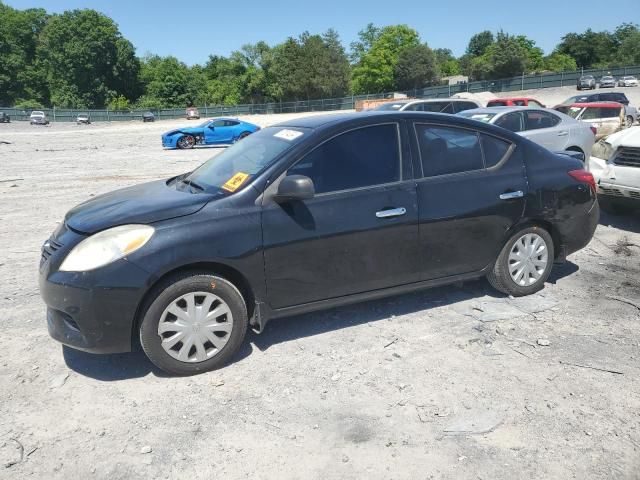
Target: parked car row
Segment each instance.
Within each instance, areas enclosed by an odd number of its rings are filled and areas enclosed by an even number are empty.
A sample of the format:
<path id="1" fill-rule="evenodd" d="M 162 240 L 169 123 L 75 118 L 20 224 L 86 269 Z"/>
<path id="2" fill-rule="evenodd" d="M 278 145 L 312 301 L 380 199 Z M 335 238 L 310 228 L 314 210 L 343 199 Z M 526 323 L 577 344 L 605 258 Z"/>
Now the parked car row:
<path id="1" fill-rule="evenodd" d="M 598 83 L 593 75 L 582 75 L 577 82 L 577 90 L 589 89 L 591 90 L 595 89 L 598 84 L 600 88 L 612 88 L 616 86 L 623 87 L 638 87 L 638 81 L 636 77 L 627 75 L 621 77 L 617 80 L 612 75 L 607 75 L 600 78 Z"/>

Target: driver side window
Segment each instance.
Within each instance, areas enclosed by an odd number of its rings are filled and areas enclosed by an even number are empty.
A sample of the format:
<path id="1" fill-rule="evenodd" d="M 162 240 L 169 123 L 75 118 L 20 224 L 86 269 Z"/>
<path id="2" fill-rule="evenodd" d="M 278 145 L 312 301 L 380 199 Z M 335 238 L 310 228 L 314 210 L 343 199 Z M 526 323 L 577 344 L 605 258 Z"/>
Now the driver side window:
<path id="1" fill-rule="evenodd" d="M 398 136 L 398 128 L 396 124 L 384 124 L 352 130 L 339 135 L 327 141 L 314 149 L 288 170 L 287 175 L 305 175 L 312 180 L 317 194 L 367 187 L 400 181 L 400 160 Z"/>
<path id="2" fill-rule="evenodd" d="M 503 116 L 496 120 L 495 125 L 504 128 L 513 132 L 519 132 L 523 130 L 522 123 L 522 118 L 521 113 L 518 112 L 514 113 L 510 113 Z"/>
<path id="3" fill-rule="evenodd" d="M 211 127 L 216 127 L 216 128 L 225 126 L 226 122 L 225 120 L 215 120 L 208 125 Z"/>

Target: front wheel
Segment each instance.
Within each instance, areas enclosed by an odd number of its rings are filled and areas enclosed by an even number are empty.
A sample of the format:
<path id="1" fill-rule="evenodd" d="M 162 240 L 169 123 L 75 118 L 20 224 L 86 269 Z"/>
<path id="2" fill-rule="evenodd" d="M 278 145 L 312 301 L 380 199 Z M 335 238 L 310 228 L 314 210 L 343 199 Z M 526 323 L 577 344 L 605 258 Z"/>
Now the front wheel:
<path id="1" fill-rule="evenodd" d="M 507 242 L 500 253 L 492 269 L 487 276 L 491 285 L 499 291 L 509 295 L 518 296 L 530 295 L 542 289 L 551 271 L 554 258 L 554 245 L 550 234 L 544 228 L 534 226 L 522 230 L 512 236 Z"/>
<path id="2" fill-rule="evenodd" d="M 632 116 L 627 116 L 626 119 L 626 127 L 628 128 L 632 126 L 633 126 L 634 120 Z"/>
<path id="3" fill-rule="evenodd" d="M 193 136 L 189 135 L 185 135 L 181 137 L 180 137 L 177 142 L 177 147 L 180 149 L 189 149 L 194 147 L 195 143 L 195 139 Z"/>
<path id="4" fill-rule="evenodd" d="M 241 294 L 235 286 L 224 278 L 207 274 L 187 274 L 168 281 L 156 290 L 156 296 L 145 313 L 140 329 L 140 340 L 143 350 L 154 365 L 167 372 L 179 375 L 190 375 L 209 371 L 220 367 L 227 363 L 239 348 L 246 334 L 248 322 L 246 304 Z"/>

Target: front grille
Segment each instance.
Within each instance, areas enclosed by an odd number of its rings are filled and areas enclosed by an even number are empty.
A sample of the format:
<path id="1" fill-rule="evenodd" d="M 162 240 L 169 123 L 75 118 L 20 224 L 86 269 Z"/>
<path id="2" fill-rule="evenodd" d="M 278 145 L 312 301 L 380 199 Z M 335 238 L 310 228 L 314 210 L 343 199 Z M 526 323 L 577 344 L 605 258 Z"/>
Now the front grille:
<path id="1" fill-rule="evenodd" d="M 63 246 L 61 243 L 57 242 L 51 238 L 47 241 L 45 243 L 42 248 L 42 261 L 48 260 L 55 251 L 59 250 Z"/>
<path id="2" fill-rule="evenodd" d="M 599 192 L 607 195 L 623 197 L 624 195 L 619 189 L 615 188 L 606 187 L 598 186 L 598 188 Z"/>
<path id="3" fill-rule="evenodd" d="M 616 156 L 613 162 L 615 165 L 624 166 L 636 167 L 640 167 L 640 147 L 619 147 L 617 151 Z"/>

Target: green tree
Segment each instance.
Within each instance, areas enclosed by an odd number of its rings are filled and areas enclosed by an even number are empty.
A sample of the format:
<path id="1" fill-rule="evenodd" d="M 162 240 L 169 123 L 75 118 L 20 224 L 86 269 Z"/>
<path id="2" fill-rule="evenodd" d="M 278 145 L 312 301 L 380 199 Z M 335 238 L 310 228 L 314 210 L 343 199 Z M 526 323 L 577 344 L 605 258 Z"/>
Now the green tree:
<path id="1" fill-rule="evenodd" d="M 419 35 L 415 30 L 405 25 L 395 25 L 382 28 L 377 37 L 373 42 L 370 48 L 362 54 L 360 62 L 354 66 L 352 73 L 352 88 L 354 93 L 360 93 L 379 92 L 391 90 L 395 84 L 395 69 L 402 51 L 420 44 Z"/>
<path id="2" fill-rule="evenodd" d="M 185 107 L 194 104 L 193 93 L 190 89 L 190 69 L 176 58 L 172 56 L 162 57 L 155 55 L 149 55 L 142 60 L 141 78 L 145 86 L 145 94 L 139 103 L 141 107 L 151 108 L 157 105 L 161 105 L 165 107 Z"/>
<path id="3" fill-rule="evenodd" d="M 494 34 L 490 31 L 486 30 L 472 36 L 469 42 L 465 53 L 474 57 L 478 57 L 484 55 L 487 50 L 494 42 Z"/>
<path id="4" fill-rule="evenodd" d="M 577 65 L 575 59 L 568 55 L 560 53 L 554 53 L 544 58 L 545 69 L 554 72 L 573 71 L 577 70 Z"/>
<path id="5" fill-rule="evenodd" d="M 273 50 L 273 63 L 270 71 L 273 75 L 273 82 L 269 89 L 270 94 L 277 100 L 290 100 L 313 99 L 343 96 L 347 94 L 349 89 L 349 63 L 336 31 L 330 30 L 322 35 L 312 35 L 307 32 L 303 33 L 298 39 L 290 38 Z"/>
<path id="6" fill-rule="evenodd" d="M 50 91 L 51 101 L 54 105 L 68 107 L 94 108 L 104 106 L 109 98 L 120 93 L 129 99 L 136 95 L 134 84 L 137 75 L 135 71 L 136 61 L 133 48 L 128 42 L 124 41 L 115 23 L 108 17 L 94 10 L 74 10 L 50 17 L 38 37 L 37 54 Z M 128 85 L 133 91 L 122 91 Z"/>
<path id="7" fill-rule="evenodd" d="M 439 77 L 439 70 L 434 52 L 425 44 L 421 44 L 415 46 L 409 47 L 401 51 L 395 69 L 395 87 L 400 90 L 406 90 L 422 88 L 436 81 Z"/>
<path id="8" fill-rule="evenodd" d="M 574 58 L 579 67 L 589 68 L 599 64 L 606 65 L 615 53 L 616 40 L 608 31 L 598 32 L 589 29 L 580 34 L 576 33 L 570 33 L 564 36 L 561 41 L 557 46 L 554 52 L 568 55 Z"/>
<path id="9" fill-rule="evenodd" d="M 461 69 L 459 61 L 455 58 L 451 50 L 443 48 L 433 50 L 435 55 L 437 64 L 441 75 L 445 77 L 457 75 L 461 74 Z"/>
<path id="10" fill-rule="evenodd" d="M 21 11 L 5 5 L 0 2 L 0 105 L 11 105 L 16 101 L 38 104 L 48 103 L 48 94 L 47 87 L 40 70 L 40 63 L 36 56 L 37 38 L 46 23 L 48 17 L 44 9 L 30 9 Z"/>

